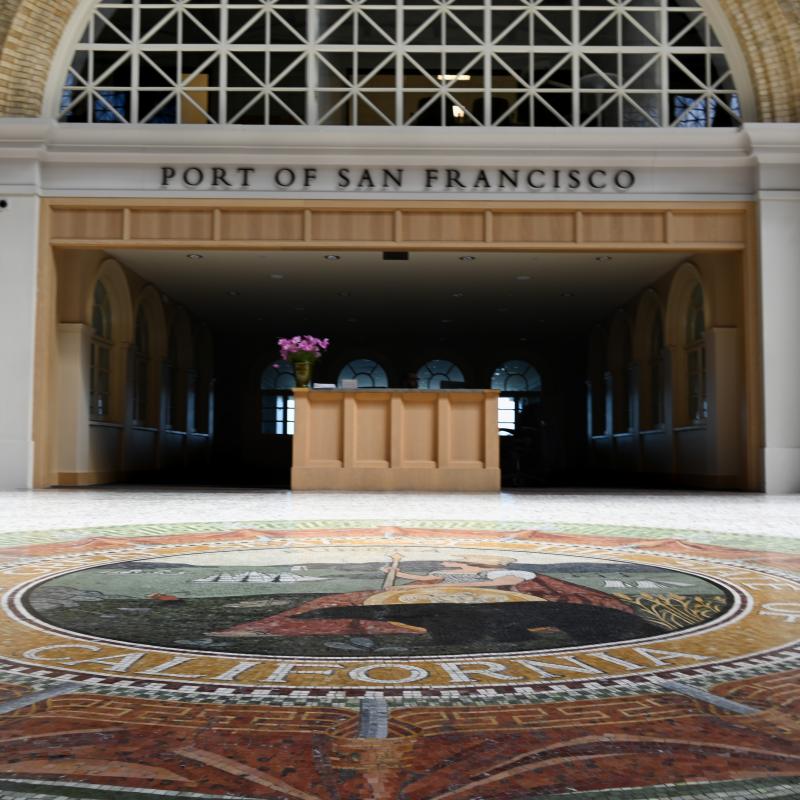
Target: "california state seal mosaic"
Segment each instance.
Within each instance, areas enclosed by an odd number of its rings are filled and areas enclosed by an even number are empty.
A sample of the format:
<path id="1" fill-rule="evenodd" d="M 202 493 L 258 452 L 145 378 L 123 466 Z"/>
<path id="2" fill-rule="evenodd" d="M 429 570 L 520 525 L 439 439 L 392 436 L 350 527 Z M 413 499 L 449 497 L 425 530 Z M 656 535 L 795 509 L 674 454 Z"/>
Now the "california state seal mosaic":
<path id="1" fill-rule="evenodd" d="M 655 786 L 659 797 L 687 800 L 747 800 L 796 797 L 800 783 L 799 706 L 800 543 L 789 538 L 745 540 L 695 532 L 592 526 L 472 522 L 270 521 L 135 526 L 6 534 L 0 550 L 0 798 L 71 797 L 116 800 L 150 795 L 192 800 L 225 796 L 253 800 L 526 800 L 567 796 L 595 800 L 603 787 L 628 800 L 655 797 L 635 787 Z"/>
<path id="2" fill-rule="evenodd" d="M 739 661 L 787 648 L 796 636 L 800 618 L 799 583 L 770 565 L 743 564 L 709 548 L 656 540 L 636 542 L 486 525 L 485 529 L 382 525 L 303 530 L 263 526 L 230 531 L 174 532 L 137 536 L 136 532 L 28 547 L 24 558 L 9 556 L 2 574 L 6 620 L 0 651 L 5 664 L 44 675 L 88 682 L 108 692 L 158 692 L 184 697 L 222 690 L 241 698 L 294 697 L 304 689 L 326 704 L 345 704 L 377 689 L 389 696 L 408 696 L 409 691 L 444 692 L 464 703 L 493 692 L 499 700 L 518 701 L 532 688 L 574 690 L 583 683 L 600 681 L 613 688 L 615 681 L 687 671 L 736 671 Z"/>

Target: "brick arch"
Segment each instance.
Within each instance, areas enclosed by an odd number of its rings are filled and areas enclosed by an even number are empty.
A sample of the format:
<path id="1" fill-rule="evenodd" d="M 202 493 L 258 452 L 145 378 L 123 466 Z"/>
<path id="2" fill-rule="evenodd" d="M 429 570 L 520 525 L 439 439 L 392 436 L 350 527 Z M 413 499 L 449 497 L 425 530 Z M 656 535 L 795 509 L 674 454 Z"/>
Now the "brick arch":
<path id="1" fill-rule="evenodd" d="M 729 22 L 747 63 L 756 103 L 758 120 L 764 122 L 800 122 L 800 4 L 795 0 L 761 0 L 757 3 L 747 0 L 716 0 Z M 4 0 L 0 5 L 0 116 L 37 117 L 42 114 L 42 103 L 49 70 L 65 27 L 75 9 L 83 0 Z"/>

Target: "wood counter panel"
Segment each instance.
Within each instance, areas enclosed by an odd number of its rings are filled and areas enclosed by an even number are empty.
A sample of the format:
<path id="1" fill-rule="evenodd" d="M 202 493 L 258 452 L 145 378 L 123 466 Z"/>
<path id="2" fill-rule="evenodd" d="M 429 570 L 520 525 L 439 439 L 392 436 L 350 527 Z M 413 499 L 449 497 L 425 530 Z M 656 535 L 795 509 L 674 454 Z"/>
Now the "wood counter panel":
<path id="1" fill-rule="evenodd" d="M 53 210 L 51 223 L 52 237 L 57 239 L 70 238 L 79 241 L 100 239 L 123 240 L 124 230 L 124 209 L 102 209 L 60 208 Z"/>
<path id="2" fill-rule="evenodd" d="M 390 467 L 390 413 L 389 398 L 388 394 L 362 398 L 355 405 L 355 467 L 368 467 L 377 466 L 386 468 Z"/>
<path id="3" fill-rule="evenodd" d="M 160 210 L 132 209 L 130 213 L 130 235 L 132 239 L 151 240 L 161 240 L 173 236 L 178 239 L 186 240 L 209 241 L 213 240 L 213 209 L 177 210 L 166 213 Z"/>
<path id="4" fill-rule="evenodd" d="M 295 427 L 291 484 L 293 490 L 383 490 L 500 491 L 499 440 L 497 429 L 497 390 L 422 391 L 410 390 L 319 390 L 295 389 Z"/>
<path id="5" fill-rule="evenodd" d="M 394 236 L 394 213 L 388 210 L 369 212 L 333 212 L 329 211 L 313 214 L 311 220 L 311 240 L 316 241 L 328 241 L 332 242 L 345 241 L 356 241 L 379 242 L 392 240 Z"/>
<path id="6" fill-rule="evenodd" d="M 303 241 L 304 216 L 302 211 L 260 210 L 256 211 L 238 210 L 221 210 L 220 241 Z"/>
<path id="7" fill-rule="evenodd" d="M 343 438 L 343 408 L 341 403 L 332 398 L 326 396 L 314 403 L 314 413 L 306 418 L 306 424 L 309 431 L 307 457 L 308 463 L 312 465 L 334 466 L 341 465 L 344 461 Z"/>
<path id="8" fill-rule="evenodd" d="M 401 406 L 400 433 L 401 441 L 400 466 L 409 466 L 413 465 L 435 467 L 437 456 L 436 423 L 436 395 L 426 394 L 401 398 Z M 428 435 L 420 436 L 418 431 L 426 431 Z"/>
<path id="9" fill-rule="evenodd" d="M 673 252 L 744 249 L 748 234 L 747 215 L 753 211 L 751 202 L 696 203 L 580 201 L 371 200 L 365 199 L 308 200 L 194 199 L 163 197 L 155 199 L 52 198 L 43 201 L 46 216 L 52 216 L 50 241 L 58 247 L 188 248 L 284 250 L 337 248 L 359 250 L 409 249 L 418 250 L 460 250 L 468 243 L 471 251 L 546 251 L 637 250 Z"/>

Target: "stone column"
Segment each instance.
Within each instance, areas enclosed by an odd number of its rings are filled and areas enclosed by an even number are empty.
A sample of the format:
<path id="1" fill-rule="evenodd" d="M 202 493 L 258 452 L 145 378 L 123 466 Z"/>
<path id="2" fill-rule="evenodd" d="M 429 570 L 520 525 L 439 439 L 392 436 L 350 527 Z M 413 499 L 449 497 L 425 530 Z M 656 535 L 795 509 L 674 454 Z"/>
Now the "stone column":
<path id="1" fill-rule="evenodd" d="M 36 337 L 36 314 L 39 220 L 38 165 L 34 160 L 10 159 L 0 161 L 0 270 L 2 289 L 0 293 L 0 364 L 2 368 L 3 396 L 0 406 L 0 489 L 15 489 L 30 488 L 33 483 L 34 444 L 33 439 L 34 373 Z"/>
<path id="2" fill-rule="evenodd" d="M 767 493 L 800 493 L 800 124 L 749 124 L 744 128 L 749 135 L 753 152 L 758 164 L 758 212 L 761 289 L 761 323 L 764 391 L 764 435 L 763 450 L 764 488 Z"/>

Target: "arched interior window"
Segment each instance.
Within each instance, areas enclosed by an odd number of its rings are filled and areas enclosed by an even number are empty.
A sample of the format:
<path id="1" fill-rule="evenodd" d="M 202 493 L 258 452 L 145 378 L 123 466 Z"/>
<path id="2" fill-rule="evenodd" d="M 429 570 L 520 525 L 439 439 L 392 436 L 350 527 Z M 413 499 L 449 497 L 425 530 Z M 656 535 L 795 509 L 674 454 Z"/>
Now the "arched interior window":
<path id="1" fill-rule="evenodd" d="M 442 387 L 443 382 L 446 389 L 448 385 L 457 384 L 464 384 L 465 381 L 463 373 L 459 367 L 452 362 L 440 359 L 435 359 L 427 362 L 417 370 L 417 379 L 418 387 L 422 389 L 438 389 Z"/>
<path id="2" fill-rule="evenodd" d="M 633 357 L 630 331 L 627 322 L 622 322 L 619 336 L 616 342 L 620 349 L 619 353 L 615 355 L 616 367 L 611 377 L 613 385 L 613 405 L 614 433 L 626 433 L 633 429 L 633 411 L 634 405 L 632 395 L 634 388 L 631 374 Z"/>
<path id="3" fill-rule="evenodd" d="M 518 423 L 524 423 L 525 409 L 541 402 L 541 375 L 528 361 L 518 360 L 508 360 L 496 368 L 492 374 L 490 384 L 491 388 L 499 390 L 501 394 L 498 400 L 498 428 L 501 436 L 512 436 L 517 430 Z"/>
<path id="4" fill-rule="evenodd" d="M 650 402 L 649 403 L 650 427 L 655 428 L 663 426 L 665 422 L 665 410 L 664 405 L 665 383 L 664 345 L 663 322 L 661 312 L 657 309 L 651 324 L 649 344 L 649 357 L 648 361 Z"/>
<path id="5" fill-rule="evenodd" d="M 702 287 L 698 283 L 692 291 L 686 321 L 687 388 L 689 421 L 693 423 L 699 423 L 705 420 L 708 414 L 706 375 L 705 321 L 704 312 L 704 299 Z"/>
<path id="6" fill-rule="evenodd" d="M 291 391 L 296 385 L 296 381 L 292 365 L 284 360 L 265 368 L 261 374 L 260 384 L 261 406 L 261 430 L 262 434 L 293 435 L 294 431 L 294 418 L 295 408 L 294 397 Z"/>
<path id="7" fill-rule="evenodd" d="M 491 388 L 509 392 L 541 392 L 541 378 L 538 372 L 529 362 L 522 360 L 509 360 L 496 368 L 491 377 Z"/>
<path id="8" fill-rule="evenodd" d="M 133 424 L 138 425 L 147 425 L 150 421 L 150 365 L 151 361 L 149 324 L 144 309 L 140 307 L 136 317 L 134 357 Z"/>
<path id="9" fill-rule="evenodd" d="M 387 375 L 384 368 L 374 360 L 362 358 L 352 360 L 342 368 L 337 379 L 337 383 L 341 386 L 342 380 L 346 379 L 353 380 L 357 380 L 359 388 L 385 388 L 389 385 Z"/>
<path id="10" fill-rule="evenodd" d="M 165 420 L 165 427 L 172 429 L 180 429 L 181 422 L 180 406 L 181 402 L 180 379 L 178 364 L 179 357 L 178 350 L 178 339 L 174 324 L 170 329 L 168 340 L 168 351 L 164 374 L 164 384 L 166 393 L 165 404 L 166 415 Z"/>
<path id="11" fill-rule="evenodd" d="M 724 52 L 697 0 L 508 0 L 417 0 L 402 3 L 380 0 L 99 0 L 77 47 L 62 85 L 58 118 L 65 122 L 104 123 L 393 126 L 548 126 L 705 127 L 740 124 L 740 101 Z"/>
<path id="12" fill-rule="evenodd" d="M 194 390 L 193 395 L 194 409 L 193 413 L 194 421 L 194 430 L 198 433 L 209 433 L 210 429 L 212 406 L 212 387 L 213 381 L 208 339 L 205 337 L 203 329 L 196 328 L 194 332 L 193 351 L 195 355 L 195 366 L 193 378 Z"/>
<path id="13" fill-rule="evenodd" d="M 98 281 L 94 288 L 92 315 L 92 334 L 90 350 L 90 417 L 99 420 L 108 418 L 110 414 L 111 369 L 112 335 L 112 316 L 110 299 L 107 291 L 102 282 Z"/>
<path id="14" fill-rule="evenodd" d="M 605 337 L 599 328 L 595 328 L 590 339 L 588 392 L 587 403 L 588 431 L 590 436 L 603 436 L 609 433 L 607 415 L 607 351 Z"/>

